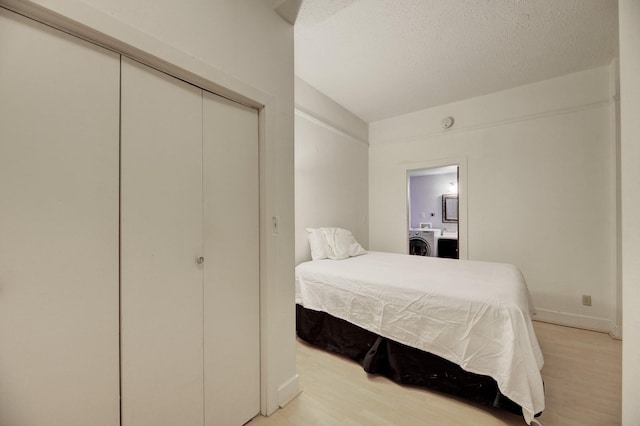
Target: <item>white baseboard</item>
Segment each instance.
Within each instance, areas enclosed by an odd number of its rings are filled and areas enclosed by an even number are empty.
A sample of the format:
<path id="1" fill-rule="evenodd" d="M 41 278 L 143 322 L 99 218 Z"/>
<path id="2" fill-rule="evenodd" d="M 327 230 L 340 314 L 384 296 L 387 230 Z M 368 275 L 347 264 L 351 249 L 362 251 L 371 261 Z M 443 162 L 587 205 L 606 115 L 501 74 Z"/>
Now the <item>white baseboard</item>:
<path id="1" fill-rule="evenodd" d="M 612 329 L 609 333 L 611 336 L 612 337 L 619 340 L 622 340 L 623 333 L 622 332 L 622 325 L 614 325 Z"/>
<path id="2" fill-rule="evenodd" d="M 296 374 L 278 388 L 278 403 L 280 408 L 285 406 L 299 395 L 301 392 L 299 380 L 299 376 L 300 375 Z"/>
<path id="3" fill-rule="evenodd" d="M 622 339 L 622 326 L 614 324 L 611 320 L 604 318 L 573 314 L 563 312 L 541 309 L 536 308 L 537 313 L 532 319 L 539 321 L 589 330 L 607 333 L 611 335 L 613 338 Z"/>

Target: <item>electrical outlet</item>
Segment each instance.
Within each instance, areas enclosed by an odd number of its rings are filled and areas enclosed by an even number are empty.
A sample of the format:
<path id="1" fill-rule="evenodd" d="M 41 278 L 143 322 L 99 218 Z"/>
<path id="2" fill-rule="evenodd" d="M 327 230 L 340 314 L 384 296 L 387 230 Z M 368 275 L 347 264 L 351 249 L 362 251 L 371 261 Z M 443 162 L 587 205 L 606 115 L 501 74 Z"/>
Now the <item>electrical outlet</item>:
<path id="1" fill-rule="evenodd" d="M 585 306 L 592 306 L 592 300 L 590 295 L 582 295 L 582 304 Z"/>

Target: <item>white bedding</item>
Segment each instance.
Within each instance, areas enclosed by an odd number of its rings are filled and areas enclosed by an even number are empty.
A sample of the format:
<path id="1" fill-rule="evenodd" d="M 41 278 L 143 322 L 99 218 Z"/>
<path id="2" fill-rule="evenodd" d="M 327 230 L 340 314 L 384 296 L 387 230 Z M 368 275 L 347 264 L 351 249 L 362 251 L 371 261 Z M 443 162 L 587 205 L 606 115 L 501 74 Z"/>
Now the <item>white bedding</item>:
<path id="1" fill-rule="evenodd" d="M 296 267 L 296 303 L 313 310 L 323 311 L 387 338 L 437 355 L 459 365 L 467 371 L 490 376 L 495 379 L 501 392 L 522 407 L 525 421 L 530 424 L 535 414 L 544 410 L 544 392 L 540 371 L 543 365 L 543 358 L 531 322 L 534 311 L 525 280 L 517 267 L 508 264 L 447 259 L 376 252 L 369 252 L 364 255 L 337 261 L 327 259 L 302 263 Z"/>

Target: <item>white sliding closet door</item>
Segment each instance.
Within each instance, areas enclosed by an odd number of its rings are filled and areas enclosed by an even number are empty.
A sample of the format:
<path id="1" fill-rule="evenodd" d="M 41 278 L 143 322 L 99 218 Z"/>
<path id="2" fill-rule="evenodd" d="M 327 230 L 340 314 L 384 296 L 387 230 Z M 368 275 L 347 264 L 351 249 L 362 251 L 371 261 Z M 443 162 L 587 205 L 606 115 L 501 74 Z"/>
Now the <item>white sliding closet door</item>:
<path id="1" fill-rule="evenodd" d="M 203 254 L 202 239 L 202 90 L 130 60 L 123 58 L 122 66 L 121 245 L 122 422 L 124 426 L 203 425 L 203 266 L 195 260 Z"/>
<path id="2" fill-rule="evenodd" d="M 123 59 L 122 72 L 121 298 L 122 368 L 122 425 L 242 425 L 260 412 L 259 296 L 259 194 L 258 115 L 256 111 L 214 95 L 130 60 Z"/>
<path id="3" fill-rule="evenodd" d="M 118 316 L 118 220 L 119 55 L 113 53 L 0 8 L 0 426 L 58 426 L 119 425 Z"/>
<path id="4" fill-rule="evenodd" d="M 259 172 L 258 149 L 258 112 L 204 91 L 204 125 L 204 189 L 205 277 L 204 319 L 205 345 L 205 425 L 242 425 L 260 412 L 259 281 Z"/>

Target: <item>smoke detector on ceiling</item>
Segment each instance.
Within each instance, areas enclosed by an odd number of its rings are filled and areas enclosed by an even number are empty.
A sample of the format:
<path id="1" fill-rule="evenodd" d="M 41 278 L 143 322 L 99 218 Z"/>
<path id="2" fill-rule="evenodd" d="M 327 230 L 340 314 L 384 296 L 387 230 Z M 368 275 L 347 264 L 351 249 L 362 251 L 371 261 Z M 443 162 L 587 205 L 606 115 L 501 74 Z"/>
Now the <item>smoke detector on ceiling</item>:
<path id="1" fill-rule="evenodd" d="M 448 129 L 452 127 L 454 123 L 454 118 L 450 116 L 445 118 L 442 121 L 442 125 L 443 129 Z"/>

